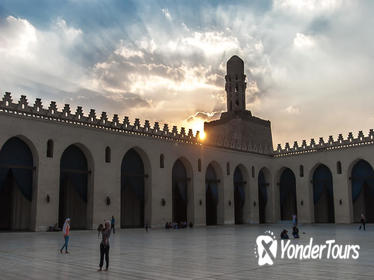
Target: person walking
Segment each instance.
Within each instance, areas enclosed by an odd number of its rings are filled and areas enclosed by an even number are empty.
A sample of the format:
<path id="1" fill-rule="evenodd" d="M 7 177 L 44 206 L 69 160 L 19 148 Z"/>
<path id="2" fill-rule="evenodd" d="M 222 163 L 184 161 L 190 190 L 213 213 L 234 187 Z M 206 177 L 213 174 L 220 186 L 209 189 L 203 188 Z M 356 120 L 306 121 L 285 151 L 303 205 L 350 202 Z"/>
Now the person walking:
<path id="1" fill-rule="evenodd" d="M 103 229 L 101 234 L 102 236 L 102 240 L 100 244 L 100 259 L 99 270 L 97 271 L 102 271 L 102 269 L 104 261 L 104 258 L 105 256 L 106 268 L 104 271 L 108 271 L 109 265 L 109 251 L 110 247 L 109 240 L 111 232 L 111 225 L 109 221 L 107 221 L 106 220 L 104 229 Z"/>
<path id="2" fill-rule="evenodd" d="M 111 230 L 113 230 L 113 234 L 115 234 L 115 220 L 114 216 L 112 216 L 111 221 Z"/>
<path id="3" fill-rule="evenodd" d="M 363 230 L 366 231 L 366 226 L 365 228 L 366 223 L 366 219 L 364 214 L 362 212 L 361 214 L 361 218 L 360 220 L 361 224 L 359 228 L 360 231 L 363 226 Z"/>
<path id="4" fill-rule="evenodd" d="M 65 247 L 65 253 L 68 254 L 68 247 L 70 232 L 70 218 L 66 218 L 66 219 L 63 226 L 64 242 L 65 240 L 64 244 L 60 250 L 61 255 L 63 250 Z"/>

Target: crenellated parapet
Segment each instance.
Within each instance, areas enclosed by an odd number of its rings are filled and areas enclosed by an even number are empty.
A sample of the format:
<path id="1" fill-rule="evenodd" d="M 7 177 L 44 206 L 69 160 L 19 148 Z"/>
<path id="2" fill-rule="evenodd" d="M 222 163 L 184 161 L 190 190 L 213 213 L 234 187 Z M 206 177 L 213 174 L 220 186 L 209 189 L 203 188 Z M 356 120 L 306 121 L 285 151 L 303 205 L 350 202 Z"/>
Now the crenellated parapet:
<path id="1" fill-rule="evenodd" d="M 152 128 L 148 119 L 142 126 L 139 119 L 135 119 L 133 124 L 130 123 L 129 119 L 126 115 L 121 123 L 117 114 L 114 114 L 111 121 L 106 112 L 102 112 L 101 115 L 97 115 L 95 110 L 91 109 L 88 115 L 84 115 L 82 107 L 78 106 L 74 113 L 71 109 L 69 104 L 65 104 L 61 111 L 58 110 L 56 102 L 52 101 L 48 108 L 44 108 L 41 99 L 37 98 L 32 106 L 30 106 L 26 97 L 22 95 L 18 103 L 14 103 L 10 92 L 7 91 L 0 102 L 0 113 L 10 114 L 32 119 L 40 119 L 54 122 L 63 123 L 76 126 L 86 127 L 108 131 L 133 135 L 156 138 L 161 140 L 172 141 L 189 144 L 201 144 L 198 131 L 194 136 L 191 128 L 186 135 L 186 129 L 182 127 L 178 133 L 178 127 L 174 126 L 171 132 L 169 131 L 168 124 L 164 124 L 163 130 L 160 130 L 159 123 L 155 122 Z"/>
<path id="2" fill-rule="evenodd" d="M 42 100 L 38 97 L 33 104 L 29 104 L 26 96 L 22 95 L 17 103 L 14 102 L 10 92 L 6 92 L 0 102 L 0 114 L 5 114 L 16 115 L 24 118 L 44 120 L 58 123 L 62 123 L 79 127 L 85 127 L 124 134 L 149 137 L 163 141 L 170 141 L 189 144 L 208 146 L 242 152 L 246 152 L 272 156 L 273 152 L 271 147 L 262 143 L 258 143 L 246 138 L 240 139 L 233 139 L 230 134 L 214 137 L 210 135 L 209 141 L 202 141 L 198 130 L 194 136 L 192 129 L 187 130 L 183 127 L 179 130 L 175 125 L 170 129 L 168 123 L 160 127 L 159 122 L 155 122 L 153 127 L 147 119 L 143 125 L 138 117 L 132 125 L 128 117 L 126 115 L 121 122 L 118 114 L 114 114 L 111 120 L 106 112 L 98 113 L 92 108 L 85 116 L 82 106 L 78 106 L 75 110 L 71 108 L 69 104 L 65 104 L 61 110 L 58 109 L 55 101 L 51 101 L 48 107 L 43 106 Z M 274 151 L 275 156 L 283 155 L 285 150 L 281 152 Z"/>
<path id="3" fill-rule="evenodd" d="M 212 139 L 208 144 L 200 140 L 200 133 L 198 130 L 194 136 L 192 129 L 187 130 L 183 127 L 178 131 L 177 126 L 173 126 L 170 131 L 168 124 L 164 124 L 161 130 L 159 123 L 155 122 L 153 126 L 146 119 L 143 126 L 137 117 L 132 125 L 129 119 L 126 115 L 121 123 L 118 115 L 114 114 L 111 121 L 105 111 L 98 115 L 94 109 L 90 110 L 88 115 L 84 115 L 82 107 L 78 106 L 75 111 L 71 109 L 69 104 L 65 104 L 61 111 L 59 111 L 55 101 L 50 102 L 49 108 L 44 108 L 41 98 L 37 98 L 32 106 L 28 103 L 26 96 L 22 95 L 18 103 L 14 103 L 11 94 L 7 91 L 0 102 L 0 113 L 15 115 L 30 118 L 39 119 L 77 126 L 99 129 L 107 131 L 147 137 L 152 137 L 160 140 L 173 141 L 182 143 L 203 145 L 232 150 L 262 154 L 271 155 L 273 151 L 264 145 L 256 145 L 252 143 L 241 142 L 231 138 L 220 138 Z"/>
<path id="4" fill-rule="evenodd" d="M 290 143 L 287 143 L 285 145 L 283 149 L 279 143 L 277 148 L 274 152 L 274 157 L 281 157 L 298 155 L 317 152 L 325 151 L 329 151 L 339 149 L 343 149 L 361 146 L 374 144 L 374 130 L 371 129 L 366 137 L 361 130 L 355 139 L 352 132 L 349 132 L 347 138 L 343 138 L 343 134 L 339 134 L 336 140 L 333 139 L 333 136 L 329 136 L 328 141 L 327 139 L 326 143 L 322 136 L 319 139 L 317 144 L 313 137 L 310 141 L 308 145 L 306 140 L 302 140 L 301 146 L 296 140 L 291 148 Z"/>

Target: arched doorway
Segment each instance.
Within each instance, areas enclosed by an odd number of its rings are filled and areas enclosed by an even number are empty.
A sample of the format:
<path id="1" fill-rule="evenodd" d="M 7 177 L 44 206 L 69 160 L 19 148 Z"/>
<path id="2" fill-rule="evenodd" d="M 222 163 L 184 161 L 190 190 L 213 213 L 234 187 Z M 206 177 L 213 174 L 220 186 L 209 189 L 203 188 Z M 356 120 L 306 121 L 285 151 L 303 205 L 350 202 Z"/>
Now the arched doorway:
<path id="1" fill-rule="evenodd" d="M 219 196 L 218 193 L 218 185 L 220 181 L 218 178 L 214 168 L 212 164 L 209 164 L 206 171 L 205 181 L 206 183 L 206 225 L 217 225 L 217 208 Z"/>
<path id="2" fill-rule="evenodd" d="M 244 222 L 244 217 L 243 213 L 245 201 L 245 184 L 247 183 L 244 179 L 244 175 L 239 165 L 236 169 L 235 167 L 233 181 L 234 179 L 234 202 L 235 224 L 243 224 Z"/>
<path id="3" fill-rule="evenodd" d="M 62 227 L 64 222 L 67 217 L 71 218 L 71 229 L 85 229 L 89 228 L 88 221 L 88 183 L 90 174 L 86 157 L 82 150 L 76 145 L 70 145 L 63 153 L 60 162 L 60 186 L 59 209 L 59 226 Z"/>
<path id="4" fill-rule="evenodd" d="M 366 218 L 366 221 L 371 223 L 374 222 L 374 172 L 372 166 L 368 162 L 363 160 L 360 160 L 353 166 L 351 175 L 352 183 L 352 191 L 353 213 L 353 218 L 354 222 L 360 222 L 360 218 L 361 214 L 364 214 Z"/>
<path id="5" fill-rule="evenodd" d="M 292 170 L 286 167 L 281 174 L 280 179 L 280 198 L 281 216 L 281 220 L 292 220 L 292 215 L 297 214 L 296 193 L 296 179 L 294 174 Z"/>
<path id="6" fill-rule="evenodd" d="M 122 161 L 121 170 L 121 228 L 128 228 L 143 227 L 145 218 L 145 179 L 147 176 L 145 172 L 144 164 L 142 159 L 138 152 L 134 149 L 130 149 L 125 155 Z"/>
<path id="7" fill-rule="evenodd" d="M 26 230 L 31 228 L 31 211 L 33 196 L 33 166 L 34 162 L 32 153 L 29 147 L 20 139 L 15 137 L 8 140 L 3 146 L 0 152 L 0 230 Z"/>
<path id="8" fill-rule="evenodd" d="M 264 171 L 265 170 L 261 169 L 258 176 L 258 192 L 259 212 L 259 223 L 265 223 L 266 221 L 266 208 L 268 197 L 267 188 L 268 184 L 265 177 Z"/>
<path id="9" fill-rule="evenodd" d="M 320 164 L 315 170 L 313 174 L 313 189 L 314 211 L 315 223 L 334 223 L 334 205 L 333 188 L 333 184 L 332 175 L 330 170 L 326 165 Z"/>
<path id="10" fill-rule="evenodd" d="M 184 164 L 180 158 L 174 164 L 172 170 L 172 220 L 177 223 L 184 222 L 188 222 L 187 208 L 188 202 L 188 191 L 187 189 L 190 178 L 187 177 L 187 170 Z"/>

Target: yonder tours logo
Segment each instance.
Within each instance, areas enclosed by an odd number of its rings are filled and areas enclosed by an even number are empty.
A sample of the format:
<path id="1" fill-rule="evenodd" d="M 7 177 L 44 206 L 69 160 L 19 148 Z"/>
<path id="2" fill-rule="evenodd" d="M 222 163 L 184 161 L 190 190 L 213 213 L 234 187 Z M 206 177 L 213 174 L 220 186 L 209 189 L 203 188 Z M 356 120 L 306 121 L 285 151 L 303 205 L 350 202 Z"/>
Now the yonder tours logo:
<path id="1" fill-rule="evenodd" d="M 258 259 L 258 266 L 269 265 L 274 265 L 276 258 L 285 259 L 292 259 L 305 260 L 314 259 L 312 260 L 321 259 L 359 259 L 359 254 L 360 246 L 356 244 L 339 244 L 334 240 L 327 240 L 322 244 L 315 244 L 313 238 L 310 238 L 308 244 L 293 244 L 291 240 L 276 240 L 274 233 L 270 231 L 266 231 L 263 235 L 259 235 L 256 239 L 255 255 Z"/>

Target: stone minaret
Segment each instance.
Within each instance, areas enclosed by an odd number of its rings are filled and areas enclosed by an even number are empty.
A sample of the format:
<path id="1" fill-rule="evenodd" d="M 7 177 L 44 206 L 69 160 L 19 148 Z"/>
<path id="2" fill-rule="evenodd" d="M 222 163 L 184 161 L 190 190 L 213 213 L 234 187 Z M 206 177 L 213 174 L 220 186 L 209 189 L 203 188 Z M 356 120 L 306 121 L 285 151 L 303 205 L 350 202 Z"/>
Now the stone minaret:
<path id="1" fill-rule="evenodd" d="M 235 55 L 228 60 L 227 65 L 227 74 L 225 77 L 226 83 L 225 88 L 227 95 L 227 112 L 241 112 L 246 110 L 245 95 L 246 88 L 246 84 L 245 80 L 247 75 L 244 75 L 244 63 L 242 59 Z"/>
<path id="2" fill-rule="evenodd" d="M 206 136 L 205 143 L 213 145 L 228 145 L 228 147 L 247 147 L 248 150 L 265 154 L 272 154 L 273 152 L 271 129 L 271 125 L 270 121 L 264 120 L 253 116 L 249 110 L 246 110 L 245 94 L 246 88 L 246 77 L 244 74 L 244 63 L 242 59 L 235 55 L 227 61 L 227 71 L 225 88 L 227 95 L 227 112 L 222 112 L 220 119 L 204 123 L 204 129 Z"/>

